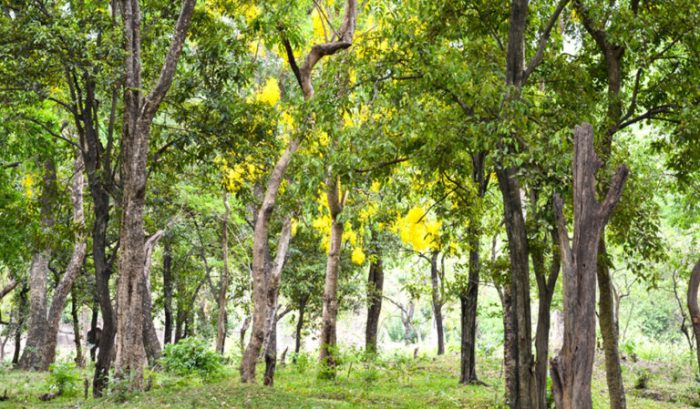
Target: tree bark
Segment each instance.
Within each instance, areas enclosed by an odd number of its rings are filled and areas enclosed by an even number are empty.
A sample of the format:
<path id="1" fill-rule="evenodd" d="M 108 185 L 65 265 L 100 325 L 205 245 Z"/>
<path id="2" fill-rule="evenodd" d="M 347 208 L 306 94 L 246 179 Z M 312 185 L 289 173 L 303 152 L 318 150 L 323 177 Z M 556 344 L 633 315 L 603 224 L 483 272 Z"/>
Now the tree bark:
<path id="1" fill-rule="evenodd" d="M 442 309 L 444 301 L 443 301 L 441 292 L 440 273 L 438 266 L 438 261 L 439 251 L 433 251 L 431 257 L 431 275 L 432 297 L 432 304 L 436 327 L 437 335 L 437 355 L 441 355 L 444 354 L 444 333 Z"/>
<path id="2" fill-rule="evenodd" d="M 700 284 L 700 259 L 695 265 L 692 271 L 690 278 L 687 295 L 687 303 L 696 343 L 696 353 L 698 366 L 700 369 L 700 308 L 698 305 L 698 287 Z"/>
<path id="3" fill-rule="evenodd" d="M 84 168 L 82 158 L 78 152 L 74 165 L 74 179 L 71 194 L 73 210 L 73 222 L 77 230 L 73 252 L 65 273 L 54 291 L 53 298 L 46 322 L 45 337 L 40 347 L 41 355 L 36 369 L 47 370 L 55 358 L 57 338 L 61 316 L 75 279 L 82 268 L 87 250 L 87 241 L 85 235 L 85 220 L 83 208 L 83 193 L 84 179 L 83 174 Z"/>
<path id="4" fill-rule="evenodd" d="M 222 241 L 223 267 L 222 274 L 219 285 L 218 304 L 217 333 L 216 342 L 216 351 L 223 355 L 224 351 L 226 335 L 226 300 L 228 285 L 228 220 L 230 212 L 230 208 L 228 202 L 228 193 L 224 191 L 223 201 L 225 209 L 222 225 Z"/>
<path id="5" fill-rule="evenodd" d="M 504 343 L 504 373 L 506 388 L 506 402 L 510 408 L 514 408 L 514 403 L 517 399 L 516 393 L 517 373 L 517 362 L 515 354 L 517 351 L 516 343 L 517 341 L 514 329 L 514 321 L 512 289 L 510 285 L 506 283 L 501 292 L 501 299 L 503 307 Z"/>
<path id="6" fill-rule="evenodd" d="M 141 13 L 138 0 L 123 0 L 121 4 L 125 39 L 125 65 L 124 126 L 122 138 L 123 212 L 120 239 L 117 302 L 119 306 L 117 325 L 115 378 L 126 380 L 130 390 L 142 390 L 145 355 L 143 336 L 144 321 L 143 317 L 144 271 L 146 261 L 144 227 L 144 214 L 147 174 L 147 158 L 151 124 L 159 107 L 172 83 L 176 67 L 190 23 L 196 0 L 184 0 L 169 48 L 161 69 L 160 76 L 155 86 L 147 96 L 142 96 L 141 65 Z"/>
<path id="7" fill-rule="evenodd" d="M 335 354 L 336 343 L 337 339 L 336 330 L 338 306 L 337 293 L 343 230 L 344 230 L 343 222 L 338 219 L 344 207 L 347 196 L 347 190 L 341 194 L 337 177 L 332 176 L 326 179 L 328 205 L 332 222 L 331 227 L 330 246 L 327 259 L 323 301 L 322 326 L 320 340 L 320 361 L 324 376 L 335 377 L 335 368 L 337 364 Z"/>
<path id="8" fill-rule="evenodd" d="M 299 302 L 299 315 L 297 321 L 295 335 L 295 360 L 298 353 L 299 353 L 301 348 L 302 332 L 304 324 L 304 317 L 308 296 L 303 296 Z"/>
<path id="9" fill-rule="evenodd" d="M 51 255 L 51 247 L 47 242 L 51 230 L 54 224 L 54 203 L 57 197 L 56 172 L 55 164 L 52 159 L 48 159 L 43 163 L 44 168 L 43 185 L 40 199 L 41 205 L 41 225 L 44 241 L 32 258 L 29 276 L 29 295 L 30 293 L 28 331 L 24 350 L 18 364 L 19 368 L 25 370 L 42 370 L 42 358 L 44 342 L 46 338 L 48 325 L 47 318 L 47 296 L 48 268 Z"/>
<path id="10" fill-rule="evenodd" d="M 77 292 L 74 285 L 71 290 L 71 314 L 73 327 L 74 337 L 74 344 L 76 349 L 76 353 L 75 362 L 77 367 L 83 368 L 85 364 L 85 358 L 82 349 L 80 322 L 78 311 L 79 307 L 77 297 Z"/>
<path id="11" fill-rule="evenodd" d="M 0 301 L 17 287 L 18 283 L 17 279 L 11 278 L 8 284 L 0 290 Z"/>
<path id="12" fill-rule="evenodd" d="M 535 372 L 535 376 L 537 387 L 537 407 L 540 409 L 547 409 L 547 377 L 549 342 L 549 336 L 551 317 L 551 305 L 560 268 L 560 258 L 559 251 L 554 249 L 548 275 L 545 270 L 544 255 L 541 249 L 537 249 L 532 251 L 531 255 L 536 278 L 539 298 L 538 307 L 538 319 L 535 338 L 536 357 Z M 556 232 L 553 237 L 556 247 Z"/>
<path id="13" fill-rule="evenodd" d="M 382 297 L 384 277 L 382 253 L 379 241 L 378 233 L 375 229 L 371 229 L 371 238 L 372 252 L 370 255 L 370 260 L 367 289 L 367 318 L 365 336 L 365 348 L 368 353 L 378 353 L 377 343 L 378 327 L 382 304 Z"/>
<path id="14" fill-rule="evenodd" d="M 24 324 L 25 324 L 28 306 L 27 295 L 29 289 L 26 283 L 24 283 L 19 293 L 16 317 L 16 325 L 14 335 L 14 349 L 12 361 L 13 367 L 18 368 L 21 349 L 21 337 Z"/>
<path id="15" fill-rule="evenodd" d="M 173 309 L 172 304 L 173 292 L 172 273 L 171 269 L 172 261 L 172 243 L 170 239 L 166 239 L 164 243 L 163 262 L 163 281 L 164 303 L 164 344 L 172 343 L 173 339 Z"/>
<path id="16" fill-rule="evenodd" d="M 603 229 L 620 197 L 628 172 L 626 166 L 619 166 L 604 200 L 601 204 L 596 197 L 596 173 L 602 164 L 595 153 L 593 145 L 593 127 L 585 123 L 575 129 L 573 174 L 574 186 L 574 231 L 573 246 L 570 246 L 566 222 L 563 215 L 563 202 L 559 197 L 555 197 L 555 211 L 564 276 L 564 344 L 558 356 L 551 362 L 552 388 L 557 407 L 567 409 L 592 409 L 591 385 L 592 369 L 595 352 L 595 307 L 597 264 L 599 242 Z"/>
<path id="17" fill-rule="evenodd" d="M 171 220 L 163 230 L 159 230 L 146 241 L 144 250 L 145 254 L 144 276 L 143 289 L 143 341 L 147 359 L 150 366 L 155 366 L 162 354 L 162 350 L 153 321 L 150 276 L 150 272 L 152 264 L 152 258 L 155 247 L 165 233 L 165 229 L 167 229 L 172 222 Z"/>

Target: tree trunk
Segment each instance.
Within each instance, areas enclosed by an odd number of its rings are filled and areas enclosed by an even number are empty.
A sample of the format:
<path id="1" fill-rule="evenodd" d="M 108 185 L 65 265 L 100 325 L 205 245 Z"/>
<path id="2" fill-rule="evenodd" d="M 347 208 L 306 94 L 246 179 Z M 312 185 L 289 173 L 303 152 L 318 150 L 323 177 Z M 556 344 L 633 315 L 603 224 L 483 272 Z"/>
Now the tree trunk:
<path id="1" fill-rule="evenodd" d="M 65 273 L 54 291 L 53 298 L 46 323 L 45 337 L 41 346 L 41 356 L 39 360 L 37 369 L 46 370 L 55 358 L 57 338 L 61 317 L 68 296 L 75 280 L 82 268 L 87 250 L 87 244 L 85 234 L 85 221 L 83 207 L 83 191 L 84 181 L 83 172 L 84 168 L 81 156 L 78 152 L 74 165 L 75 171 L 71 194 L 73 210 L 73 222 L 77 230 L 73 252 Z"/>
<path id="2" fill-rule="evenodd" d="M 626 409 L 626 402 L 618 344 L 619 336 L 619 326 L 617 318 L 612 279 L 607 262 L 608 258 L 603 230 L 600 241 L 597 272 L 599 295 L 599 323 L 605 356 L 606 377 L 611 409 Z"/>
<path id="3" fill-rule="evenodd" d="M 560 269 L 560 258 L 559 251 L 553 249 L 552 259 L 550 269 L 547 275 L 545 268 L 543 248 L 533 249 L 531 255 L 536 278 L 539 298 L 538 307 L 538 318 L 535 339 L 536 357 L 535 372 L 535 376 L 537 388 L 537 407 L 540 409 L 547 409 L 547 377 L 549 342 L 549 336 L 551 317 L 551 305 L 554 292 Z M 556 237 L 553 238 L 556 245 Z"/>
<path id="4" fill-rule="evenodd" d="M 141 67 L 141 13 L 138 0 L 123 0 L 121 13 L 123 17 L 126 55 L 125 64 L 124 123 L 122 139 L 123 209 L 119 255 L 119 275 L 117 297 L 118 306 L 115 377 L 126 381 L 130 390 L 142 390 L 145 353 L 143 340 L 144 322 L 144 303 L 143 299 L 145 284 L 144 270 L 146 262 L 144 227 L 144 215 L 150 130 L 153 119 L 173 80 L 176 67 L 190 23 L 196 0 L 184 0 L 182 7 L 157 84 L 147 96 L 142 96 Z"/>
<path id="5" fill-rule="evenodd" d="M 331 176 L 326 179 L 328 205 L 332 220 L 329 252 L 327 258 L 326 272 L 323 301 L 322 326 L 320 340 L 320 360 L 323 376 L 335 377 L 336 358 L 335 351 L 337 338 L 336 331 L 338 304 L 337 295 L 338 279 L 342 246 L 343 222 L 338 220 L 344 206 L 348 191 L 339 192 L 339 183 L 336 176 Z"/>
<path id="6" fill-rule="evenodd" d="M 432 297 L 432 304 L 433 310 L 437 333 L 437 355 L 441 355 L 444 354 L 444 333 L 442 309 L 443 303 L 440 287 L 440 272 L 437 264 L 439 253 L 438 251 L 433 251 L 431 258 L 431 275 Z"/>
<path id="7" fill-rule="evenodd" d="M 163 262 L 163 281 L 164 303 L 164 344 L 170 344 L 173 340 L 173 309 L 172 305 L 173 289 L 171 265 L 172 263 L 172 243 L 170 239 L 166 239 L 164 243 Z"/>
<path id="8" fill-rule="evenodd" d="M 51 257 L 51 248 L 46 242 L 32 257 L 29 278 L 29 292 L 30 296 L 28 330 L 25 348 L 17 366 L 24 370 L 42 370 L 42 360 L 43 348 L 47 333 L 47 308 L 47 278 L 49 262 Z M 54 203 L 57 197 L 56 170 L 54 161 L 50 159 L 44 162 L 44 168 L 43 185 L 40 199 L 41 205 L 41 223 L 42 233 L 45 242 L 54 224 Z"/>
<path id="9" fill-rule="evenodd" d="M 575 129 L 573 170 L 574 190 L 574 231 L 573 246 L 570 246 L 566 222 L 563 215 L 563 202 L 559 197 L 555 197 L 555 210 L 564 276 L 564 344 L 558 356 L 552 360 L 551 372 L 552 376 L 552 389 L 557 407 L 567 409 L 592 409 L 591 385 L 592 369 L 595 352 L 595 305 L 598 250 L 600 238 L 605 225 L 620 197 L 628 172 L 626 167 L 620 166 L 611 183 L 611 187 L 602 203 L 598 202 L 596 195 L 596 173 L 602 164 L 595 153 L 593 145 L 593 127 L 585 123 Z"/>
<path id="10" fill-rule="evenodd" d="M 27 300 L 27 294 L 30 290 L 25 282 L 19 292 L 16 319 L 16 325 L 14 335 L 14 349 L 12 361 L 13 367 L 18 368 L 21 349 L 21 338 L 22 332 L 26 319 L 28 305 Z"/>
<path id="11" fill-rule="evenodd" d="M 296 358 L 296 354 L 299 354 L 301 348 L 302 332 L 304 324 L 304 317 L 307 300 L 309 296 L 303 296 L 299 302 L 299 315 L 297 321 L 295 335 L 295 360 Z"/>
<path id="12" fill-rule="evenodd" d="M 460 383 L 465 385 L 477 382 L 478 380 L 475 367 L 476 320 L 478 299 L 479 275 L 480 271 L 479 248 L 480 236 L 476 228 L 469 227 L 468 231 L 469 237 L 469 273 L 466 291 L 460 295 L 461 315 L 461 332 Z"/>
<path id="13" fill-rule="evenodd" d="M 224 351 L 226 335 L 226 297 L 228 285 L 228 221 L 230 210 L 228 202 L 228 196 L 227 192 L 224 192 L 223 201 L 225 209 L 222 226 L 222 241 L 223 267 L 222 275 L 219 286 L 218 305 L 217 331 L 216 346 L 216 351 L 223 355 Z"/>
<path id="14" fill-rule="evenodd" d="M 511 409 L 518 409 L 513 403 L 518 400 L 516 394 L 517 370 L 517 359 L 515 355 L 517 351 L 516 343 L 517 341 L 514 330 L 514 322 L 513 305 L 512 288 L 507 282 L 503 287 L 501 298 L 503 307 L 504 343 L 504 373 L 506 389 L 506 402 Z"/>
<path id="15" fill-rule="evenodd" d="M 370 256 L 370 260 L 367 289 L 367 304 L 368 302 L 366 329 L 365 334 L 365 348 L 367 352 L 374 353 L 378 353 L 377 343 L 378 327 L 382 304 L 382 297 L 384 277 L 382 255 L 377 230 L 371 229 L 371 243 L 373 251 Z"/>
<path id="16" fill-rule="evenodd" d="M 698 366 L 700 369 L 700 308 L 698 305 L 698 287 L 700 284 L 700 259 L 695 265 L 692 271 L 690 278 L 687 295 L 687 303 L 691 321 L 696 343 L 696 353 Z"/>
<path id="17" fill-rule="evenodd" d="M 239 342 L 241 351 L 241 354 L 243 354 L 245 349 L 245 345 L 244 341 L 246 333 L 250 325 L 250 316 L 246 316 L 243 322 L 239 331 Z"/>
<path id="18" fill-rule="evenodd" d="M 79 307 L 77 299 L 77 293 L 74 286 L 71 290 L 71 314 L 73 327 L 74 337 L 74 344 L 76 349 L 76 353 L 75 362 L 77 367 L 83 368 L 85 364 L 85 358 L 82 350 L 80 322 L 79 318 L 78 309 Z"/>

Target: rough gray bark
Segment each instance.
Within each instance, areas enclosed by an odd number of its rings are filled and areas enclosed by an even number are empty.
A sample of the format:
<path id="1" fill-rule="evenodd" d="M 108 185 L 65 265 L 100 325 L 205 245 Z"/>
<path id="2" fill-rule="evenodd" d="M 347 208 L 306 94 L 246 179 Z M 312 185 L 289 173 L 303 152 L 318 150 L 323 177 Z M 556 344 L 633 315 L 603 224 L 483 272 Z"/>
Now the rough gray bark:
<path id="1" fill-rule="evenodd" d="M 365 351 L 372 353 L 378 353 L 377 342 L 377 338 L 379 322 L 382 304 L 382 298 L 384 277 L 382 253 L 377 230 L 372 228 L 371 233 L 371 241 L 372 251 L 370 255 L 370 261 L 367 288 L 367 319 L 365 331 Z"/>
<path id="2" fill-rule="evenodd" d="M 193 12 L 196 0 L 184 0 L 157 83 L 147 96 L 142 95 L 141 26 L 141 13 L 138 0 L 121 0 L 121 13 L 124 25 L 125 61 L 124 125 L 122 139 L 122 158 L 123 210 L 119 254 L 119 274 L 117 300 L 119 306 L 117 324 L 115 378 L 127 380 L 130 390 L 142 390 L 145 355 L 143 340 L 143 316 L 144 270 L 146 262 L 144 227 L 144 214 L 147 174 L 147 158 L 151 124 L 173 80 L 177 63 L 182 50 Z"/>
<path id="3" fill-rule="evenodd" d="M 242 383 L 255 382 L 256 362 L 262 348 L 265 336 L 267 279 L 266 257 L 269 247 L 269 221 L 272 215 L 280 185 L 292 157 L 301 143 L 301 139 L 294 138 L 290 140 L 285 150 L 276 163 L 269 179 L 264 193 L 262 202 L 256 216 L 253 240 L 253 314 L 252 333 L 248 344 L 243 355 L 240 370 Z M 307 101 L 313 98 L 314 92 L 311 75 L 314 68 L 320 59 L 335 53 L 350 46 L 354 35 L 357 6 L 356 0 L 346 0 L 344 19 L 343 23 L 338 33 L 339 41 L 313 45 L 301 68 L 297 65 L 291 44 L 288 39 L 282 38 L 290 65 Z"/>
<path id="4" fill-rule="evenodd" d="M 561 352 L 551 361 L 552 388 L 557 408 L 564 409 L 592 409 L 591 386 L 592 369 L 595 352 L 595 304 L 598 250 L 600 238 L 605 225 L 620 197 L 628 172 L 626 166 L 620 166 L 612 180 L 604 201 L 600 204 L 596 197 L 596 173 L 602 164 L 595 152 L 593 142 L 593 127 L 585 123 L 575 129 L 573 170 L 574 190 L 574 232 L 573 245 L 569 244 L 568 232 L 563 214 L 563 202 L 559 197 L 555 197 L 555 211 L 564 278 L 564 342 Z"/>
<path id="5" fill-rule="evenodd" d="M 224 351 L 226 335 L 226 300 L 228 285 L 228 220 L 230 212 L 230 208 L 228 202 L 228 193 L 224 191 L 223 201 L 225 210 L 222 225 L 222 241 L 223 267 L 222 274 L 219 285 L 218 304 L 217 331 L 216 344 L 216 351 L 223 355 Z"/>
<path id="6" fill-rule="evenodd" d="M 152 301 L 151 294 L 150 273 L 153 253 L 157 244 L 165 233 L 165 229 L 158 231 L 147 240 L 145 244 L 145 258 L 143 290 L 143 317 L 144 321 L 143 328 L 143 342 L 148 362 L 150 366 L 154 367 L 162 354 L 162 350 L 153 321 L 152 312 Z M 172 224 L 172 221 L 167 224 Z"/>
<path id="7" fill-rule="evenodd" d="M 28 332 L 25 347 L 17 367 L 26 370 L 42 370 L 42 361 L 43 347 L 47 329 L 47 297 L 48 267 L 51 255 L 49 243 L 44 243 L 32 257 L 29 275 L 29 309 Z M 43 187 L 40 198 L 41 206 L 41 221 L 42 235 L 46 238 L 54 224 L 54 202 L 57 196 L 56 171 L 53 160 L 45 160 L 44 165 Z"/>
<path id="8" fill-rule="evenodd" d="M 700 308 L 698 305 L 698 287 L 700 284 L 700 259 L 695 265 L 692 271 L 690 278 L 687 295 L 687 303 L 694 335 L 695 335 L 697 360 L 698 366 L 700 369 Z"/>
<path id="9" fill-rule="evenodd" d="M 339 190 L 339 180 L 335 177 L 331 177 L 326 180 L 326 189 L 328 205 L 332 222 L 331 227 L 330 245 L 327 260 L 323 300 L 322 325 L 320 339 L 320 354 L 319 358 L 325 375 L 331 377 L 335 376 L 336 359 L 335 352 L 337 337 L 336 330 L 338 306 L 337 294 L 338 278 L 342 245 L 342 238 L 344 227 L 339 217 L 344 208 L 347 197 L 347 190 L 341 194 Z"/>

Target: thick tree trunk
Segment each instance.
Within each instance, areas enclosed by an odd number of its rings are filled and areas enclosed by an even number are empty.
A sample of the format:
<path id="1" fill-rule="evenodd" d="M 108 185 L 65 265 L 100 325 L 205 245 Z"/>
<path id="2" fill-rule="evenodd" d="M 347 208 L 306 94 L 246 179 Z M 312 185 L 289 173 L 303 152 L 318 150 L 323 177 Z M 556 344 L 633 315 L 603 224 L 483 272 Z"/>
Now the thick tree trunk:
<path id="1" fill-rule="evenodd" d="M 144 322 L 143 329 L 143 341 L 148 362 L 151 367 L 156 365 L 162 354 L 162 350 L 153 321 L 150 277 L 150 273 L 152 264 L 152 258 L 155 247 L 165 234 L 165 230 L 169 228 L 172 221 L 163 229 L 158 231 L 147 240 L 144 246 L 145 257 L 143 291 L 143 318 Z"/>
<path id="2" fill-rule="evenodd" d="M 77 293 L 74 286 L 71 290 L 71 313 L 74 336 L 74 343 L 76 350 L 75 362 L 77 367 L 83 368 L 85 364 L 85 358 L 82 350 L 80 322 L 78 311 L 79 306 L 77 299 Z"/>
<path id="3" fill-rule="evenodd" d="M 295 360 L 297 354 L 301 351 L 302 332 L 304 324 L 304 317 L 308 296 L 303 296 L 299 302 L 299 310 L 298 308 L 299 314 L 297 320 L 296 328 L 295 333 Z"/>
<path id="4" fill-rule="evenodd" d="M 516 387 L 517 379 L 517 359 L 515 355 L 517 351 L 516 343 L 517 341 L 514 330 L 514 322 L 513 305 L 512 288 L 507 282 L 503 287 L 501 294 L 501 300 L 503 308 L 504 344 L 504 374 L 506 389 L 505 394 L 506 402 L 511 409 L 518 409 L 513 403 L 518 400 L 515 394 L 517 391 Z"/>
<path id="5" fill-rule="evenodd" d="M 33 255 L 29 275 L 29 292 L 30 296 L 28 330 L 25 348 L 19 361 L 18 368 L 26 370 L 42 370 L 42 355 L 48 327 L 47 316 L 48 309 L 47 298 L 48 267 L 51 256 L 50 246 L 46 243 Z M 54 203 L 57 197 L 56 170 L 54 160 L 45 160 L 44 165 L 43 185 L 40 199 L 41 205 L 41 226 L 44 238 L 48 236 L 54 224 Z"/>
<path id="6" fill-rule="evenodd" d="M 384 278 L 382 254 L 377 231 L 372 228 L 371 235 L 371 244 L 373 250 L 370 256 L 370 261 L 367 288 L 367 318 L 365 334 L 365 348 L 367 352 L 374 353 L 378 353 L 377 343 L 378 327 L 382 304 L 383 286 Z"/>
<path id="7" fill-rule="evenodd" d="M 442 309 L 443 305 L 443 301 L 441 292 L 440 273 L 438 266 L 438 261 L 439 251 L 433 251 L 431 257 L 431 275 L 432 297 L 432 305 L 437 334 L 437 355 L 441 355 L 444 354 L 444 331 Z"/>
<path id="8" fill-rule="evenodd" d="M 340 215 L 343 210 L 347 196 L 347 190 L 341 194 L 337 177 L 331 176 L 326 179 L 328 205 L 332 222 L 330 236 L 330 246 L 327 258 L 323 303 L 322 322 L 320 341 L 320 362 L 322 366 L 323 376 L 335 377 L 336 360 L 335 353 L 337 337 L 336 332 L 338 305 L 337 295 L 338 279 L 342 246 L 343 222 L 338 220 Z"/>
<path id="9" fill-rule="evenodd" d="M 612 279 L 607 262 L 607 253 L 605 245 L 604 230 L 600 238 L 597 273 L 599 294 L 599 323 L 605 356 L 606 377 L 611 409 L 626 409 L 626 402 L 618 344 L 619 334 L 619 326 L 617 318 Z"/>
<path id="10" fill-rule="evenodd" d="M 172 273 L 171 269 L 172 261 L 172 243 L 170 239 L 166 239 L 164 243 L 163 260 L 163 281 L 164 303 L 164 344 L 172 343 L 173 339 L 173 308 L 172 304 L 173 292 Z"/>
<path id="11" fill-rule="evenodd" d="M 691 321 L 696 343 L 696 353 L 698 366 L 700 369 L 700 308 L 698 305 L 698 288 L 700 284 L 700 259 L 695 265 L 692 271 L 688 287 L 687 298 L 687 303 Z"/>
<path id="12" fill-rule="evenodd" d="M 222 225 L 222 241 L 223 267 L 222 274 L 219 285 L 218 304 L 217 333 L 216 342 L 216 351 L 223 355 L 224 351 L 226 335 L 226 301 L 228 285 L 228 221 L 230 210 L 228 202 L 228 195 L 226 191 L 223 197 L 223 201 L 225 209 Z"/>
<path id="13" fill-rule="evenodd" d="M 479 275 L 480 271 L 479 248 L 480 237 L 476 228 L 469 228 L 469 272 L 467 288 L 460 296 L 461 314 L 461 332 L 460 383 L 467 385 L 478 381 L 475 364 L 476 322 L 478 299 Z"/>
<path id="14" fill-rule="evenodd" d="M 564 277 L 564 344 L 558 356 L 551 361 L 552 389 L 557 407 L 567 409 L 592 409 L 591 385 L 592 369 L 595 352 L 595 302 L 598 250 L 600 238 L 605 225 L 620 197 L 628 172 L 626 167 L 620 166 L 611 183 L 611 187 L 602 203 L 598 202 L 596 195 L 596 173 L 602 164 L 594 151 L 592 126 L 585 123 L 575 129 L 573 174 L 574 186 L 574 231 L 573 246 L 570 246 L 566 223 L 563 214 L 563 202 L 559 197 L 555 197 L 555 210 Z"/>
<path id="15" fill-rule="evenodd" d="M 119 275 L 117 297 L 118 306 L 115 377 L 126 380 L 130 390 L 141 390 L 143 386 L 143 373 L 146 353 L 143 342 L 144 320 L 144 301 L 145 281 L 144 270 L 146 263 L 144 227 L 144 215 L 147 173 L 147 163 L 150 129 L 153 119 L 173 80 L 176 67 L 193 14 L 195 0 L 184 0 L 168 52 L 165 58 L 157 84 L 147 96 L 141 95 L 141 13 L 138 0 L 123 0 L 121 5 L 124 28 L 126 57 L 125 62 L 124 125 L 122 138 L 123 210 L 119 255 Z"/>

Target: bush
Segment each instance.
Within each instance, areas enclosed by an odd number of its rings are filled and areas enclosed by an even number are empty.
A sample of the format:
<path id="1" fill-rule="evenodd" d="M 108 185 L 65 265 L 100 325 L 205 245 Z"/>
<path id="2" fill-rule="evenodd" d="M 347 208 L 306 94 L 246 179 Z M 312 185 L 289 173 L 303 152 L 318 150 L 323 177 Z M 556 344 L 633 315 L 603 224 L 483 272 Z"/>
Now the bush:
<path id="1" fill-rule="evenodd" d="M 49 366 L 50 371 L 47 380 L 50 391 L 54 391 L 61 395 L 73 396 L 77 393 L 80 380 L 80 374 L 76 368 L 75 363 L 69 362 L 64 363 L 55 363 Z"/>
<path id="2" fill-rule="evenodd" d="M 294 353 L 291 357 L 294 367 L 299 374 L 304 374 L 312 364 L 312 357 L 306 353 L 301 352 L 299 353 Z"/>
<path id="3" fill-rule="evenodd" d="M 647 369 L 642 369 L 638 372 L 634 387 L 639 390 L 646 389 L 651 378 L 651 372 Z"/>
<path id="4" fill-rule="evenodd" d="M 165 370 L 182 376 L 187 376 L 196 375 L 203 379 L 208 381 L 220 378 L 223 374 L 223 368 L 222 357 L 217 353 L 209 349 L 208 344 L 204 339 L 194 337 L 192 338 L 186 338 L 175 344 L 171 344 L 167 345 L 164 352 L 164 357 L 160 360 Z"/>

